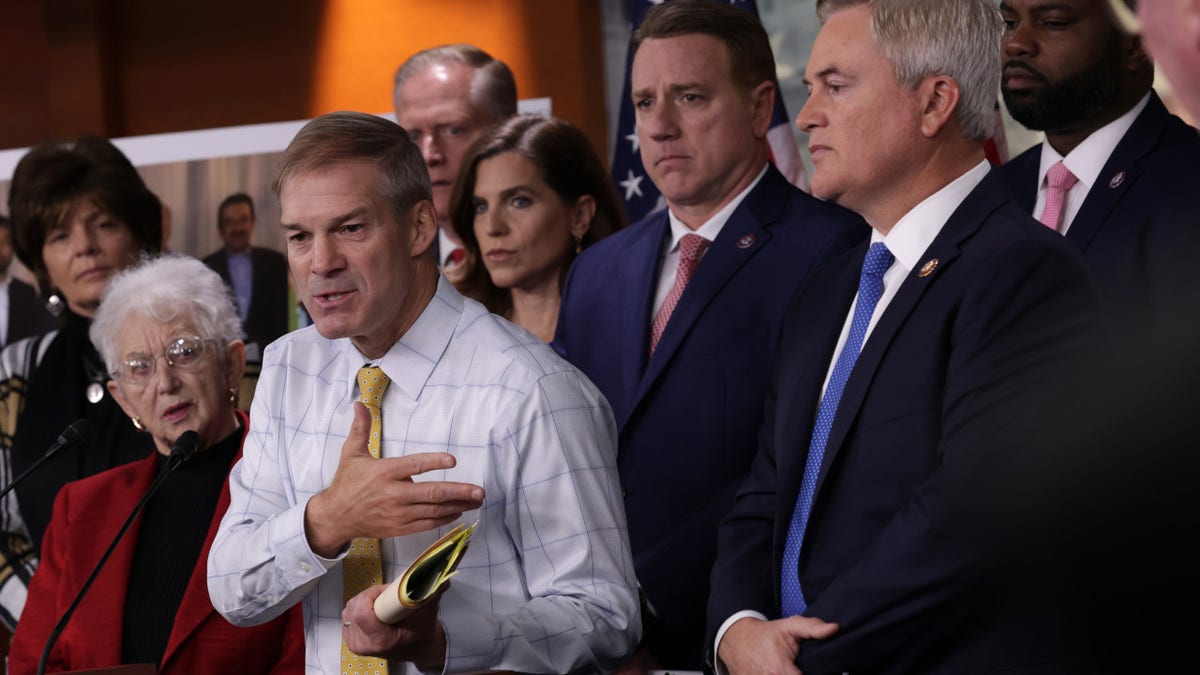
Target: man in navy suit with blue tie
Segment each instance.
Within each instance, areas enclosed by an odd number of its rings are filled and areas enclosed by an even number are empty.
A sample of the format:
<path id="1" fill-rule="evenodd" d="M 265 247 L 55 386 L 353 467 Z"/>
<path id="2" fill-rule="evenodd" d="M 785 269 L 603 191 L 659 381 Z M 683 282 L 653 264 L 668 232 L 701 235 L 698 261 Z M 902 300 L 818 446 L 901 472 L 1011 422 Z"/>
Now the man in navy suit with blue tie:
<path id="1" fill-rule="evenodd" d="M 1037 552 L 1024 547 L 1018 478 L 1043 450 L 1022 414 L 1082 356 L 1098 315 L 1097 293 L 1078 255 L 1066 242 L 1020 210 L 985 159 L 999 76 L 1000 17 L 993 0 L 929 0 L 903 3 L 865 0 L 818 0 L 822 25 L 805 72 L 811 94 L 796 123 L 807 133 L 814 164 L 813 193 L 859 212 L 874 229 L 870 241 L 819 268 L 788 308 L 768 398 L 759 452 L 720 533 L 708 610 L 718 672 L 733 673 L 1058 673 L 1068 655 L 1057 609 L 1016 563 Z"/>
<path id="2" fill-rule="evenodd" d="M 1001 171 L 1020 206 L 1079 248 L 1119 321 L 1128 321 L 1128 312 L 1171 310 L 1176 305 L 1179 282 L 1188 280 L 1195 256 L 1200 253 L 1200 202 L 1193 187 L 1200 185 L 1200 133 L 1169 112 L 1152 88 L 1155 70 L 1138 37 L 1122 33 L 1112 21 L 1103 0 L 1005 0 L 999 4 L 1004 18 L 1002 94 L 1011 116 L 1027 128 L 1045 132 L 1045 140 L 1007 163 Z"/>
<path id="3" fill-rule="evenodd" d="M 774 60 L 765 31 L 753 15 L 722 2 L 677 0 L 650 9 L 635 36 L 631 82 L 642 161 L 668 207 L 588 248 L 575 262 L 565 286 L 555 346 L 599 387 L 612 406 L 620 429 L 618 461 L 636 570 L 645 601 L 642 667 L 698 669 L 702 666 L 708 576 L 715 553 L 716 529 L 752 459 L 769 373 L 787 300 L 816 266 L 866 238 L 867 227 L 852 213 L 817 200 L 791 185 L 770 162 L 766 138 L 777 90 Z"/>

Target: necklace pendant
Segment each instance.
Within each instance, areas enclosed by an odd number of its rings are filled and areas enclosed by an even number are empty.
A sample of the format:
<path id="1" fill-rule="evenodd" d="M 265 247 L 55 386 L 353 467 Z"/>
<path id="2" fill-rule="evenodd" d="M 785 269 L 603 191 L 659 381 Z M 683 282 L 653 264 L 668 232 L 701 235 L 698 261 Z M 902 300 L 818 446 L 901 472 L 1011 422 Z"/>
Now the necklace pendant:
<path id="1" fill-rule="evenodd" d="M 96 404 L 102 400 L 104 395 L 104 387 L 99 383 L 93 382 L 88 385 L 86 392 L 86 397 L 89 403 Z"/>

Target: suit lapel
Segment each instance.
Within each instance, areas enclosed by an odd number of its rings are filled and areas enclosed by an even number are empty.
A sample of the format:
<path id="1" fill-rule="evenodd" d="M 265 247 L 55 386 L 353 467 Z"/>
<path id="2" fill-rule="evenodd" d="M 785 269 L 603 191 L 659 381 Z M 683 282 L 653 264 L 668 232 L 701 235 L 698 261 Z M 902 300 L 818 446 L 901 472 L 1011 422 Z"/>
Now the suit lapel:
<path id="1" fill-rule="evenodd" d="M 783 176 L 771 166 L 758 184 L 736 209 L 718 235 L 708 248 L 673 311 L 653 356 L 649 359 L 631 408 L 636 407 L 666 367 L 708 305 L 725 285 L 755 254 L 769 243 L 770 233 L 766 226 L 777 220 L 786 200 L 779 198 L 780 193 L 789 189 Z M 648 312 L 642 322 L 647 326 L 647 339 L 643 346 L 643 351 L 648 351 L 648 327 L 652 318 Z"/>
<path id="2" fill-rule="evenodd" d="M 622 265 L 621 302 L 621 317 L 618 325 L 627 328 L 620 332 L 622 399 L 628 403 L 624 408 L 616 413 L 618 428 L 622 428 L 636 406 L 635 396 L 645 368 L 648 355 L 652 303 L 657 282 L 661 252 L 669 231 L 667 214 L 664 210 L 652 216 L 653 220 L 635 244 L 630 247 Z"/>
<path id="3" fill-rule="evenodd" d="M 1156 94 L 1152 93 L 1147 105 L 1115 148 L 1086 197 L 1065 236 L 1077 245 L 1081 251 L 1085 251 L 1112 210 L 1136 181 L 1142 169 L 1141 160 L 1153 151 L 1170 115 Z"/>
<path id="4" fill-rule="evenodd" d="M 960 244 L 978 230 L 989 215 L 1010 198 L 1007 188 L 1000 182 L 993 169 L 952 214 L 940 232 L 918 262 L 918 267 L 910 272 L 873 329 L 862 349 L 844 389 L 831 429 L 816 486 L 818 495 L 830 468 L 835 460 L 858 413 L 872 380 L 892 341 L 929 287 L 945 275 L 946 271 L 961 253 Z M 920 277 L 920 265 L 933 257 L 939 260 L 935 273 Z"/>
<path id="5" fill-rule="evenodd" d="M 116 637 L 88 642 L 96 652 L 93 663 L 120 663 L 123 638 L 123 616 L 129 576 L 141 523 L 140 516 L 132 525 L 110 558 L 72 620 L 80 624 L 78 629 L 88 635 L 107 635 Z M 86 548 L 81 549 L 81 569 L 92 570 L 116 534 L 116 524 L 123 523 L 134 506 L 148 488 L 157 470 L 156 455 L 140 461 L 135 472 L 128 474 L 125 481 L 111 486 L 109 500 L 94 500 L 94 504 L 105 504 L 104 508 L 79 513 L 72 525 L 72 531 L 83 533 L 90 532 L 97 535 L 76 539 L 86 542 Z"/>
<path id="6" fill-rule="evenodd" d="M 780 345 L 780 363 L 784 363 L 783 354 L 784 350 L 809 357 L 787 359 L 790 368 L 776 373 L 775 434 L 777 473 L 781 480 L 779 494 L 787 496 L 779 503 L 780 515 L 776 520 L 776 543 L 781 551 L 801 483 L 824 379 L 834 356 L 834 351 L 858 286 L 858 279 L 867 248 L 865 244 L 830 262 L 826 268 L 814 275 L 813 283 L 804 291 L 805 298 L 822 298 L 825 302 L 806 302 L 805 325 L 801 334 L 786 336 L 787 342 Z"/>
<path id="7" fill-rule="evenodd" d="M 1039 143 L 1027 152 L 1014 159 L 1015 179 L 1009 181 L 1010 187 L 1014 200 L 1023 211 L 1032 214 L 1036 205 L 1036 201 L 1039 188 L 1038 175 L 1040 168 L 1042 144 Z"/>

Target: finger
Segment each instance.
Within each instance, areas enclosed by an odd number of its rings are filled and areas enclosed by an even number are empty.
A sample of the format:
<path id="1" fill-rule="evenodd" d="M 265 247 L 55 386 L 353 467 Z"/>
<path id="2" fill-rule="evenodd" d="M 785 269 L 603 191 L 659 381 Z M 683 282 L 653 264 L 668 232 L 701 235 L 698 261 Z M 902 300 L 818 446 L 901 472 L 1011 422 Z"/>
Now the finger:
<path id="1" fill-rule="evenodd" d="M 449 453 L 437 452 L 416 453 L 400 457 L 388 458 L 386 467 L 389 477 L 399 480 L 406 479 L 430 471 L 450 469 L 456 466 L 456 458 Z"/>
<path id="2" fill-rule="evenodd" d="M 793 616 L 784 620 L 783 625 L 789 634 L 800 639 L 826 639 L 835 634 L 839 628 L 839 624 L 831 623 L 813 617 Z"/>
<path id="3" fill-rule="evenodd" d="M 483 503 L 484 491 L 480 486 L 469 483 L 442 481 L 423 481 L 406 486 L 405 491 L 410 504 L 423 504 L 437 506 L 446 506 L 452 508 L 461 507 L 465 510 L 476 508 Z"/>
<path id="4" fill-rule="evenodd" d="M 356 401 L 353 405 L 354 418 L 351 425 L 348 436 L 343 445 L 342 452 L 343 456 L 350 454 L 370 455 L 368 448 L 368 441 L 371 423 L 371 415 L 367 408 L 360 402 Z"/>
<path id="5" fill-rule="evenodd" d="M 380 622 L 374 612 L 374 601 L 386 587 L 381 585 L 369 588 L 357 594 L 346 604 L 344 612 L 346 619 L 356 626 L 365 630 Z"/>
<path id="6" fill-rule="evenodd" d="M 455 514 L 437 518 L 430 518 L 412 519 L 401 522 L 391 523 L 387 529 L 379 529 L 377 533 L 373 531 L 373 535 L 382 538 L 401 536 L 432 530 L 442 526 L 449 525 L 459 520 L 461 516 L 461 512 Z"/>

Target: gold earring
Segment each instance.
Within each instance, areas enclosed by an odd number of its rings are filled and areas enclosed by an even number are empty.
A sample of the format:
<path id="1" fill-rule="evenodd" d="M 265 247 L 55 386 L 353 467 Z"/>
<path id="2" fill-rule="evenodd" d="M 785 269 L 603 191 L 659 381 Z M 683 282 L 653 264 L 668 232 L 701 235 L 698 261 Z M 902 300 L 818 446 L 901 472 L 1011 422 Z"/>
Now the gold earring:
<path id="1" fill-rule="evenodd" d="M 145 431 L 145 427 L 139 417 L 135 416 L 131 418 L 132 423 L 136 430 L 141 431 Z"/>
<path id="2" fill-rule="evenodd" d="M 577 256 L 582 250 L 582 241 L 583 235 L 579 234 L 574 235 L 575 245 L 575 252 Z"/>
<path id="3" fill-rule="evenodd" d="M 235 408 L 239 406 L 240 402 L 240 397 L 237 388 L 231 386 L 228 390 L 229 394 L 229 401 Z"/>

